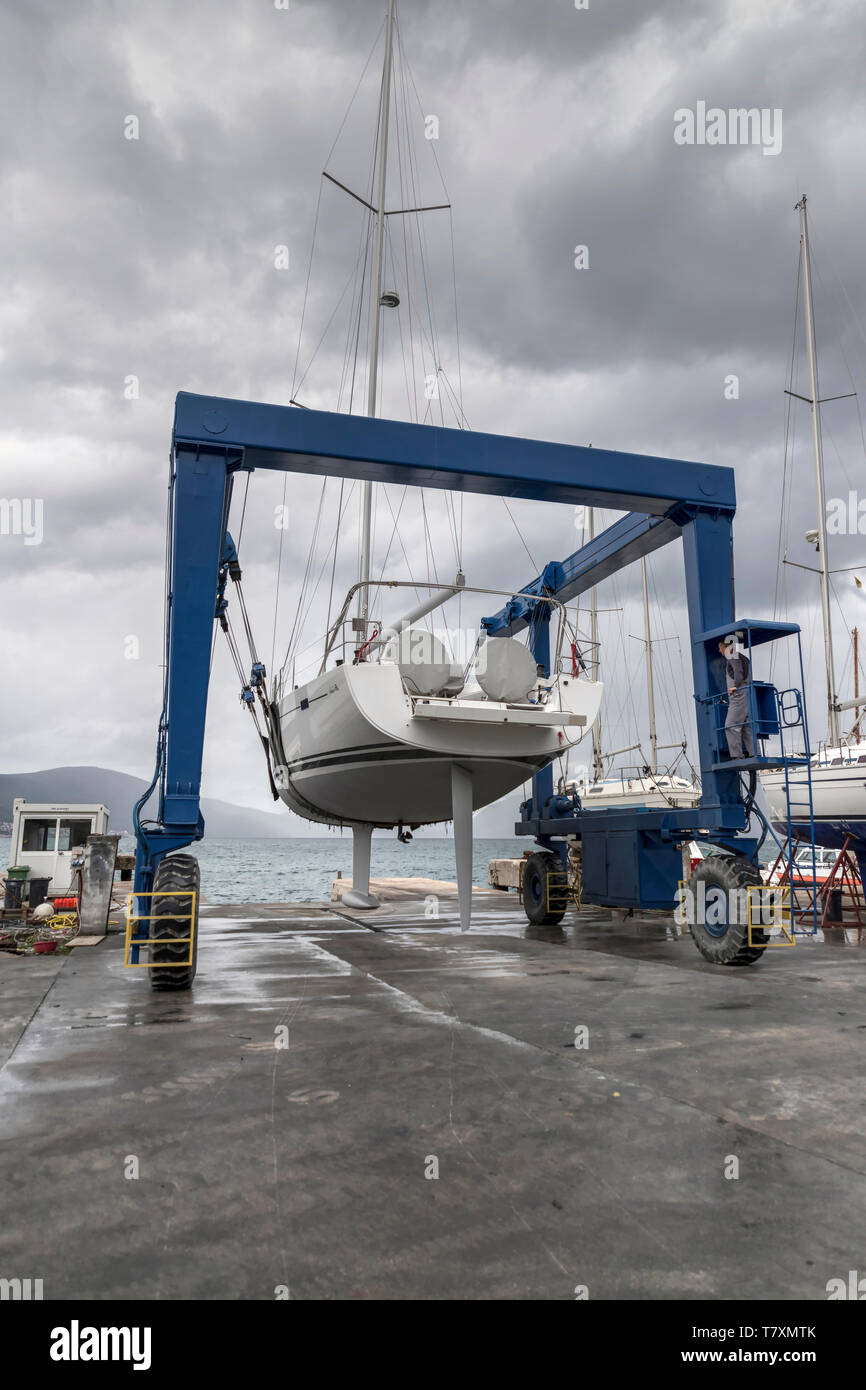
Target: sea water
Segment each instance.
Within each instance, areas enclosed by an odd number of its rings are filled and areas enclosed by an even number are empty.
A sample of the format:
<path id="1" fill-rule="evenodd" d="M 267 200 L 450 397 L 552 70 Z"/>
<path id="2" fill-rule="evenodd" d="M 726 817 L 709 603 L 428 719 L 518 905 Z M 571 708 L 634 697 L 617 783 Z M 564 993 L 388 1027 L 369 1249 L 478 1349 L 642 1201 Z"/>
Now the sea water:
<path id="1" fill-rule="evenodd" d="M 260 839 L 206 839 L 184 851 L 193 853 L 201 864 L 201 890 L 204 900 L 215 903 L 286 901 L 329 901 L 332 881 L 339 875 L 352 877 L 352 838 L 349 832 L 316 837 Z M 422 837 L 403 845 L 393 836 L 374 836 L 372 847 L 371 877 L 421 877 L 454 881 L 456 877 L 453 839 Z M 493 858 L 520 858 L 525 850 L 533 848 L 532 840 L 508 839 L 477 839 L 474 843 L 474 883 L 486 887 L 488 880 L 488 861 Z M 8 863 L 11 838 L 0 836 L 0 866 Z M 135 842 L 131 836 L 121 837 L 120 853 L 134 852 Z"/>

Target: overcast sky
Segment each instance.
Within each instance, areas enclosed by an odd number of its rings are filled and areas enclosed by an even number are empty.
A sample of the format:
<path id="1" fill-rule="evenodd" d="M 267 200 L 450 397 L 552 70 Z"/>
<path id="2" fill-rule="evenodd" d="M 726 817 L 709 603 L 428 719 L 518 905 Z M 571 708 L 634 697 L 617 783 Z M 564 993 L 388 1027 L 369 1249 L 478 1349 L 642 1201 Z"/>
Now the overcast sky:
<path id="1" fill-rule="evenodd" d="M 328 168 L 355 188 L 368 189 L 384 0 L 204 0 L 72 0 L 6 0 L 0 19 L 2 150 L 0 221 L 0 498 L 43 501 L 43 541 L 2 534 L 0 769 L 12 771 L 92 763 L 150 776 L 160 699 L 165 497 L 174 394 L 181 389 L 285 404 L 290 396 L 321 171 L 371 52 L 372 59 Z M 858 0 L 816 6 L 803 0 L 593 0 L 579 11 L 571 0 L 398 0 L 400 35 L 416 83 L 423 190 L 441 201 L 434 152 L 452 205 L 464 408 L 471 428 L 733 465 L 737 476 L 736 564 L 739 614 L 773 616 L 788 372 L 794 322 L 799 195 L 809 194 L 822 395 L 864 390 L 865 370 L 864 12 Z M 542 562 L 568 554 L 579 541 L 569 509 L 513 503 L 522 541 L 499 501 L 466 499 L 462 562 L 470 583 L 519 588 Z M 204 769 L 205 793 L 262 807 L 270 805 L 260 748 L 237 701 L 237 681 L 221 645 L 215 659 Z M 351 270 L 363 210 L 331 185 L 323 190 L 301 365 Z M 599 593 L 614 613 L 604 654 L 609 738 L 624 740 L 642 707 L 635 573 Z M 253 617 L 267 660 L 271 652 L 281 477 L 253 475 L 241 548 Z M 656 632 L 679 639 L 664 644 L 663 737 L 689 712 L 680 546 L 652 558 Z M 767 109 L 780 147 L 675 143 L 675 111 L 706 107 Z M 322 485 L 292 478 L 276 647 L 286 642 Z M 828 496 L 863 488 L 864 450 L 855 400 L 824 408 Z M 816 518 L 806 405 L 795 405 L 789 557 L 805 565 L 816 560 L 802 536 Z M 815 579 L 802 570 L 787 570 L 789 606 L 814 648 L 809 693 L 815 735 L 824 735 Z M 866 628 L 866 596 L 847 571 L 836 577 L 839 693 L 851 694 L 846 622 Z M 324 344 L 302 386 L 305 403 L 335 409 L 343 357 L 339 339 Z M 457 373 L 452 289 L 446 276 L 439 346 L 450 375 Z M 421 573 L 425 537 L 415 499 L 405 512 L 404 545 Z M 866 536 L 839 536 L 832 559 L 839 569 L 866 561 Z M 455 563 L 440 497 L 431 504 L 443 573 Z M 406 394 L 385 391 L 385 413 L 407 415 Z M 354 529 L 337 573 L 345 588 L 354 562 Z M 439 118 L 439 140 L 423 141 L 423 114 Z M 797 355 L 794 389 L 808 393 L 803 353 Z M 274 247 L 289 247 L 289 269 L 275 267 Z M 576 245 L 588 247 L 588 268 L 574 268 Z M 729 375 L 739 378 L 739 399 L 724 398 Z M 433 251 L 433 268 L 448 267 L 448 248 Z M 390 527 L 380 498 L 379 541 Z"/>

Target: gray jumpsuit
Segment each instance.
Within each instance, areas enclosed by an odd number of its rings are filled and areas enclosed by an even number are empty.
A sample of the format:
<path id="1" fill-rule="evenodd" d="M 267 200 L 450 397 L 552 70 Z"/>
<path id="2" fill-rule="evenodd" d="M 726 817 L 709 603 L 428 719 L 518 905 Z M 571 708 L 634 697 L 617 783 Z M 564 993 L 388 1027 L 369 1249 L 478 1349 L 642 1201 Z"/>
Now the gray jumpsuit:
<path id="1" fill-rule="evenodd" d="M 754 756 L 754 742 L 748 720 L 748 688 L 750 681 L 750 663 L 746 655 L 738 655 L 726 660 L 725 664 L 728 688 L 734 687 L 733 693 L 728 696 L 728 709 L 725 725 L 726 738 L 731 759 L 750 758 Z"/>

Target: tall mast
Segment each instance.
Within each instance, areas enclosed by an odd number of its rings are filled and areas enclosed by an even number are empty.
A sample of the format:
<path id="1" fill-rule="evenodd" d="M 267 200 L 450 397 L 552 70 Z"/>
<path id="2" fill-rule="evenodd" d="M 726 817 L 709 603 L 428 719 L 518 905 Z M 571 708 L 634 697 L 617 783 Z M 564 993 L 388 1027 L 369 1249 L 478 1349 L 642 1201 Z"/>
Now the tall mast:
<path id="1" fill-rule="evenodd" d="M 379 154 L 376 207 L 376 233 L 371 295 L 368 346 L 368 392 L 367 415 L 372 418 L 376 413 L 379 346 L 384 242 L 386 183 L 395 0 L 389 0 L 386 28 L 385 49 L 379 109 Z M 363 586 L 358 592 L 358 617 L 366 623 L 369 609 L 369 589 L 367 585 L 371 571 L 371 536 L 373 489 L 372 481 L 364 481 L 362 489 L 362 529 L 359 578 Z"/>
<path id="2" fill-rule="evenodd" d="M 859 662 L 858 639 L 858 628 L 854 627 L 852 632 L 853 642 L 854 694 L 855 700 L 859 695 Z M 856 721 L 853 727 L 852 734 L 852 739 L 856 742 L 860 742 L 860 707 L 855 707 L 856 711 Z"/>
<path id="3" fill-rule="evenodd" d="M 658 772 L 657 738 L 654 691 L 652 650 L 646 557 L 641 557 L 641 569 L 644 616 L 646 658 L 651 758 L 651 770 L 654 775 Z"/>
<path id="4" fill-rule="evenodd" d="M 599 667 L 597 590 L 594 585 L 590 592 L 590 636 L 592 651 L 591 671 L 593 682 L 598 681 Z M 592 730 L 593 760 L 593 780 L 600 781 L 603 775 L 602 740 L 601 735 L 601 716 L 600 711 Z M 595 509 L 590 506 L 588 516 L 589 540 L 595 537 Z"/>
<path id="5" fill-rule="evenodd" d="M 806 194 L 796 206 L 800 216 L 801 242 L 804 266 L 806 331 L 810 384 L 810 408 L 816 483 L 818 541 L 820 561 L 821 595 L 827 691 L 829 742 L 831 747 L 839 746 L 840 738 L 832 638 L 829 571 L 829 560 L 827 546 L 826 509 L 816 345 L 806 204 Z"/>

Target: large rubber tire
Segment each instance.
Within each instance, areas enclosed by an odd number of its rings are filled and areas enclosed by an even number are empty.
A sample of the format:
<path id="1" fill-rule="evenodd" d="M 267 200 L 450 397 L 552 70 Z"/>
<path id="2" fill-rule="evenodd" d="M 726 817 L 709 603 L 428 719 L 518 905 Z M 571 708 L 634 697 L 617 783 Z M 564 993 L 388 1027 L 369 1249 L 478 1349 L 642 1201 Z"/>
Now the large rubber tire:
<path id="1" fill-rule="evenodd" d="M 171 943 L 190 936 L 191 894 L 195 894 L 192 922 L 193 947 L 191 965 L 183 966 L 173 963 L 186 960 L 189 955 L 189 943 L 154 945 L 149 952 L 151 963 L 168 967 L 149 970 L 151 986 L 156 992 L 189 990 L 195 977 L 197 964 L 200 870 L 198 862 L 192 855 L 174 854 L 163 859 L 159 865 L 154 880 L 154 893 L 170 895 L 151 897 L 153 919 L 150 924 L 151 938 L 162 943 Z"/>
<path id="2" fill-rule="evenodd" d="M 561 922 L 568 904 L 568 880 L 557 856 L 547 852 L 532 853 L 525 862 L 522 883 L 523 906 L 529 922 L 534 925 L 555 925 Z"/>
<path id="3" fill-rule="evenodd" d="M 704 958 L 714 964 L 733 966 L 752 965 L 762 957 L 768 938 L 765 931 L 753 927 L 751 935 L 754 944 L 750 945 L 745 890 L 750 886 L 763 883 L 758 866 L 743 858 L 729 855 L 710 855 L 695 869 L 688 882 L 686 907 L 687 921 L 697 947 Z M 704 887 L 702 914 L 700 888 L 702 883 Z M 722 897 L 710 890 L 721 890 Z M 734 904 L 735 912 L 729 910 Z"/>

